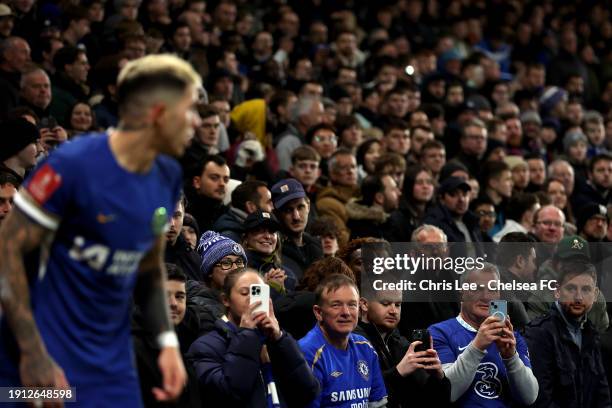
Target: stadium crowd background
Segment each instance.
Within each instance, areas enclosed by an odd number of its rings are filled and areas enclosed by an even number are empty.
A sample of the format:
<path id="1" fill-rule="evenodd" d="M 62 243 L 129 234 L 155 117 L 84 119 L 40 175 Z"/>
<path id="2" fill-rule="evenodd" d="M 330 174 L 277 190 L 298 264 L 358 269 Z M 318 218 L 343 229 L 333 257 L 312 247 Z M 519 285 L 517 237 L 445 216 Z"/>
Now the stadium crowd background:
<path id="1" fill-rule="evenodd" d="M 177 330 L 185 354 L 196 337 L 211 331 L 224 310 L 219 298 L 227 272 L 246 264 L 260 271 L 271 286 L 281 327 L 299 340 L 315 323 L 311 310 L 316 285 L 331 273 L 340 272 L 360 281 L 360 249 L 367 242 L 407 242 L 427 233 L 438 234 L 432 242 L 499 242 L 509 232 L 517 242 L 560 243 L 564 236 L 578 236 L 590 243 L 612 242 L 612 226 L 608 216 L 612 199 L 612 24 L 610 1 L 323 1 L 86 0 L 53 2 L 17 0 L 0 4 L 0 222 L 12 207 L 11 197 L 33 166 L 59 145 L 86 133 L 118 126 L 115 79 L 125 62 L 153 53 L 173 53 L 190 62 L 204 80 L 206 91 L 198 108 L 202 123 L 182 160 L 186 198 L 178 204 L 169 229 L 166 262 L 178 266 L 186 277 L 185 304 Z M 430 308 L 419 304 L 401 310 L 400 334 L 454 317 L 459 307 Z M 603 348 L 612 349 L 605 298 L 588 316 L 602 336 Z M 582 256 L 597 266 L 609 256 L 605 246 Z M 533 278 L 550 275 L 552 268 L 539 253 Z M 138 351 L 149 348 L 135 315 L 134 332 Z M 548 310 L 524 308 L 522 327 Z M 609 277 L 599 267 L 596 282 L 602 286 Z M 612 357 L 604 352 L 604 368 L 612 367 Z"/>

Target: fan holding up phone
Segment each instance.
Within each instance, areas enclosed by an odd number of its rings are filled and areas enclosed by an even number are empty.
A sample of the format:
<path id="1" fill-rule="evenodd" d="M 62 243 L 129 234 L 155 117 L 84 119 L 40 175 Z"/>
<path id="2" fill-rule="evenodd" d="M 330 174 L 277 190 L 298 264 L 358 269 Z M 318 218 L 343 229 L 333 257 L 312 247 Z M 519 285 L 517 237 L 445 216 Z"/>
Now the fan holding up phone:
<path id="1" fill-rule="evenodd" d="M 450 382 L 444 375 L 441 363 L 436 351 L 432 346 L 432 340 L 428 329 L 413 330 L 409 339 L 402 336 L 398 329 L 400 319 L 402 303 L 402 291 L 378 291 L 371 296 L 361 298 L 361 318 L 359 322 L 357 331 L 369 339 L 378 354 L 385 384 L 389 398 L 389 407 L 408 406 L 414 406 L 424 403 L 433 406 L 447 406 L 450 400 Z"/>

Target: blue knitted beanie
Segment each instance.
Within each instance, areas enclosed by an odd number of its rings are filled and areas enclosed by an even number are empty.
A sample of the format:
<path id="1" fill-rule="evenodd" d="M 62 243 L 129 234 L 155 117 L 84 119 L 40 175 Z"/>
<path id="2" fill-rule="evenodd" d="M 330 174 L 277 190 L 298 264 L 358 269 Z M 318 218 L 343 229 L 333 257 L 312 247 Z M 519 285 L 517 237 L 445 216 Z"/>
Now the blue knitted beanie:
<path id="1" fill-rule="evenodd" d="M 232 255 L 241 256 L 247 263 L 247 258 L 242 246 L 231 239 L 221 235 L 213 231 L 208 231 L 201 235 L 198 245 L 197 250 L 202 259 L 200 269 L 203 277 L 209 276 L 215 264 L 228 255 Z"/>

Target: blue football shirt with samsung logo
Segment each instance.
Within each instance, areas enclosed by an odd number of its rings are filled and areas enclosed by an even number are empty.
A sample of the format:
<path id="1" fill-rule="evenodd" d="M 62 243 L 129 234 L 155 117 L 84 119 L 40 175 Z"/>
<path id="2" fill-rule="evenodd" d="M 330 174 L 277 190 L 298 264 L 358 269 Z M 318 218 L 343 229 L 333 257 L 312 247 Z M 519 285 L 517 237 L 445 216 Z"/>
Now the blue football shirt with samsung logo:
<path id="1" fill-rule="evenodd" d="M 467 390 L 457 402 L 457 406 L 466 407 L 507 407 L 513 405 L 509 384 L 507 378 L 507 373 L 505 365 L 495 343 L 492 343 L 488 348 L 478 367 L 472 382 Z M 433 345 L 438 354 L 442 364 L 454 363 L 460 354 L 466 349 L 476 336 L 477 330 L 472 327 L 459 316 L 428 327 L 433 340 Z M 526 342 L 516 330 L 514 334 L 516 341 L 516 350 L 521 360 L 527 367 L 531 368 Z"/>
<path id="2" fill-rule="evenodd" d="M 23 184 L 35 204 L 19 192 L 15 197 L 15 205 L 35 222 L 54 232 L 53 240 L 40 247 L 36 268 L 27 268 L 33 314 L 48 352 L 64 371 L 71 386 L 77 387 L 77 406 L 95 406 L 131 407 L 140 405 L 138 382 L 134 367 L 130 333 L 131 297 L 136 282 L 139 263 L 163 232 L 179 198 L 181 183 L 181 168 L 174 159 L 161 155 L 156 158 L 151 169 L 144 174 L 132 173 L 120 167 L 110 149 L 108 134 L 94 134 L 63 145 L 41 164 Z M 2 321 L 0 341 L 0 382 L 8 384 L 18 379 L 18 355 L 15 341 L 9 331 L 6 322 Z"/>
<path id="3" fill-rule="evenodd" d="M 367 339 L 359 335 L 350 333 L 347 350 L 340 350 L 328 343 L 319 325 L 318 324 L 310 331 L 299 341 L 299 345 L 304 354 L 306 360 L 321 385 L 321 395 L 307 406 L 311 408 L 322 407 L 365 408 L 375 406 L 371 402 L 386 401 L 387 394 L 379 364 L 377 354 Z"/>

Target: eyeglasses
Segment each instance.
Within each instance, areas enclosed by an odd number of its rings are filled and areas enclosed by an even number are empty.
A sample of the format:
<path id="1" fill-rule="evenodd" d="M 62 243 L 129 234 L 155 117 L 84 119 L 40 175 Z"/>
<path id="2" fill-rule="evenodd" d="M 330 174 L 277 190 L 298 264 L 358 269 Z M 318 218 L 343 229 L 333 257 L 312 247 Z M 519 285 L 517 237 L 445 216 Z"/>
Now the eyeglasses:
<path id="1" fill-rule="evenodd" d="M 315 137 L 314 135 L 314 141 L 319 142 L 317 143 L 322 143 L 326 142 L 334 144 L 338 143 L 337 142 L 337 137 L 335 136 L 328 137 L 316 135 Z"/>
<path id="2" fill-rule="evenodd" d="M 542 224 L 548 227 L 555 226 L 553 227 L 559 228 L 563 227 L 564 223 L 560 221 L 546 220 L 542 220 L 544 221 L 539 221 L 535 223 L 538 224 Z"/>
<path id="3" fill-rule="evenodd" d="M 231 269 L 234 264 L 237 268 L 241 268 L 245 266 L 245 261 L 241 258 L 238 259 L 234 260 L 228 259 L 224 259 L 214 265 L 216 266 L 220 266 L 222 270 L 227 270 Z"/>
<path id="4" fill-rule="evenodd" d="M 476 214 L 480 217 L 486 217 L 495 218 L 496 216 L 496 212 L 494 211 L 488 211 L 480 210 L 482 211 L 477 211 Z"/>

